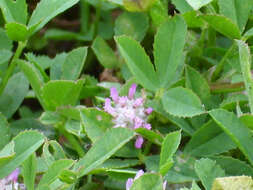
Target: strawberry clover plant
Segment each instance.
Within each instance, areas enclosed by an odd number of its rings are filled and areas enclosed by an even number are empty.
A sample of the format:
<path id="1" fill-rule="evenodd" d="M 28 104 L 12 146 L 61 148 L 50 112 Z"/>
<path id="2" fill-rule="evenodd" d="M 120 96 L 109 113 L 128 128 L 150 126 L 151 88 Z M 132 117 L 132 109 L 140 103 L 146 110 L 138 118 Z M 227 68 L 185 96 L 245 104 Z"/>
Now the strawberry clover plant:
<path id="1" fill-rule="evenodd" d="M 253 77 L 252 73 L 253 31 L 253 0 L 247 0 L 40 0 L 36 1 L 16 0 L 0 0 L 0 130 L 1 134 L 0 147 L 0 190 L 198 190 L 202 189 L 209 190 L 253 189 L 253 140 L 252 136 L 253 124 Z"/>

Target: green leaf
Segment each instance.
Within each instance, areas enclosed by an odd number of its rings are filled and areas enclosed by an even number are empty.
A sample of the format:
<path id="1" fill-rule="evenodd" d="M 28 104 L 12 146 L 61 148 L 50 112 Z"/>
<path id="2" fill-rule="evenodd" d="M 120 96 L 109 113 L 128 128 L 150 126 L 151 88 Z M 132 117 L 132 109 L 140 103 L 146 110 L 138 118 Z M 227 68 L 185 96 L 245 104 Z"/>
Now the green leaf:
<path id="1" fill-rule="evenodd" d="M 140 177 L 139 178 L 135 180 L 130 189 L 131 190 L 142 190 L 146 189 L 151 190 L 163 190 L 163 184 L 162 177 L 160 175 L 156 174 L 148 173 L 150 174 L 145 174 Z"/>
<path id="2" fill-rule="evenodd" d="M 253 130 L 253 115 L 251 114 L 242 114 L 244 115 L 240 116 L 240 121 L 246 126 L 250 129 Z"/>
<path id="3" fill-rule="evenodd" d="M 176 87 L 176 88 L 169 89 L 169 90 L 165 92 L 162 98 L 162 103 L 165 110 L 166 111 L 171 114 L 175 116 L 184 117 L 191 117 L 205 113 L 205 111 L 199 99 L 191 90 L 180 87 Z"/>
<path id="4" fill-rule="evenodd" d="M 72 81 L 60 80 L 58 81 L 50 81 L 43 86 L 42 91 L 42 96 L 43 100 L 45 103 L 46 108 L 51 111 L 55 111 L 57 107 L 69 105 L 74 105 L 77 103 L 84 80 L 79 80 L 76 82 Z"/>
<path id="5" fill-rule="evenodd" d="M 121 37 L 115 37 L 115 39 L 117 43 L 122 56 L 125 59 L 126 63 L 138 82 L 146 88 L 153 91 L 156 91 L 158 87 L 158 79 L 153 66 L 149 58 L 145 52 L 145 50 L 141 47 L 139 43 L 129 37 L 123 36 L 119 36 Z"/>
<path id="6" fill-rule="evenodd" d="M 211 95 L 210 93 L 210 89 L 208 84 L 204 77 L 197 71 L 191 67 L 189 66 L 187 66 L 186 69 L 186 87 L 190 89 L 200 97 L 200 98 L 204 103 L 209 100 Z"/>
<path id="7" fill-rule="evenodd" d="M 211 120 L 198 129 L 187 144 L 184 149 L 185 153 L 187 153 L 196 156 L 208 156 L 217 154 L 225 152 L 236 147 L 234 143 L 227 134 L 223 132 L 215 122 Z M 220 146 L 221 142 L 223 146 Z"/>
<path id="8" fill-rule="evenodd" d="M 8 37 L 5 31 L 1 28 L 0 29 L 0 42 L 1 40 L 0 46 L 0 50 L 4 49 L 9 50 L 11 50 L 13 45 L 12 46 L 12 42 Z"/>
<path id="9" fill-rule="evenodd" d="M 28 92 L 29 88 L 29 84 L 26 78 L 23 73 L 19 72 L 19 73 L 14 74 L 9 80 L 6 87 L 5 88 L 2 95 L 0 97 L 0 112 L 2 112 L 7 118 L 11 118 L 11 117 L 17 110 L 23 101 Z"/>
<path id="10" fill-rule="evenodd" d="M 185 42 L 187 29 L 186 23 L 184 22 L 183 18 L 179 16 L 176 16 L 171 19 L 163 23 L 155 36 L 154 47 L 154 54 L 155 64 L 161 87 L 167 87 L 167 86 L 174 78 L 176 74 L 176 71 L 179 65 L 182 60 L 183 54 L 183 50 Z"/>
<path id="11" fill-rule="evenodd" d="M 126 160 L 118 159 L 110 159 L 106 161 L 102 164 L 98 166 L 96 170 L 100 170 L 99 171 L 103 170 L 107 171 L 105 170 L 115 169 L 126 168 L 134 166 L 139 164 L 139 160 L 135 159 L 124 159 Z"/>
<path id="12" fill-rule="evenodd" d="M 253 2 L 250 0 L 220 0 L 218 1 L 220 13 L 221 14 L 229 18 L 235 23 L 236 23 L 239 28 L 241 32 L 243 32 L 249 16 L 253 6 Z"/>
<path id="13" fill-rule="evenodd" d="M 151 142 L 160 146 L 161 146 L 163 141 L 163 137 L 159 134 L 151 130 L 145 129 L 147 128 L 137 128 L 139 129 L 134 130 L 142 136 L 147 139 Z"/>
<path id="14" fill-rule="evenodd" d="M 54 63 L 54 59 L 50 59 L 48 56 L 40 55 L 36 55 L 30 52 L 29 52 L 25 54 L 26 59 L 30 62 L 35 62 L 39 65 L 40 65 L 41 68 L 43 68 L 43 70 L 47 69 Z"/>
<path id="15" fill-rule="evenodd" d="M 0 145 L 0 149 L 1 151 L 3 147 L 4 148 L 5 145 L 9 143 L 11 137 L 10 134 L 9 125 L 6 119 L 2 114 L 1 112 L 0 114 L 0 124 L 1 138 Z"/>
<path id="16" fill-rule="evenodd" d="M 17 60 L 17 62 L 19 65 L 21 69 L 30 83 L 38 99 L 43 107 L 44 108 L 45 108 L 43 100 L 42 101 L 41 89 L 44 83 L 43 78 L 40 73 L 33 65 L 28 62 L 21 60 Z"/>
<path id="17" fill-rule="evenodd" d="M 238 147 L 246 157 L 253 166 L 253 150 L 250 148 L 253 147 L 253 143 L 251 135 L 251 132 L 234 114 L 225 110 L 221 109 L 216 109 L 209 112 L 211 116 L 215 121 L 230 137 L 237 145 Z"/>
<path id="18" fill-rule="evenodd" d="M 67 56 L 67 54 L 65 53 L 60 53 L 62 54 L 57 54 L 53 60 L 53 62 L 50 68 L 50 79 L 53 80 L 60 80 L 62 75 L 62 66 Z"/>
<path id="19" fill-rule="evenodd" d="M 160 157 L 160 165 L 159 163 L 160 169 L 160 173 L 163 175 L 165 175 L 168 171 L 172 165 L 173 161 L 173 156 L 178 148 L 179 144 L 180 144 L 181 136 L 181 131 L 177 131 L 175 132 L 169 133 L 165 138 L 162 145 Z"/>
<path id="20" fill-rule="evenodd" d="M 116 36 L 125 35 L 130 36 L 134 39 L 138 41 L 142 41 L 145 36 L 147 31 L 149 27 L 149 19 L 146 13 L 137 13 L 125 12 L 116 18 L 114 30 Z"/>
<path id="21" fill-rule="evenodd" d="M 35 152 L 44 142 L 45 138 L 42 134 L 36 131 L 25 131 L 16 136 L 9 144 L 14 143 L 15 144 L 14 149 L 15 154 L 13 158 L 9 162 L 2 166 L 0 166 L 0 178 L 2 178 L 8 175 L 9 174 L 25 161 L 25 160 L 29 158 L 29 156 Z"/>
<path id="22" fill-rule="evenodd" d="M 36 8 L 33 12 L 28 24 L 29 27 L 36 25 L 36 29 L 34 32 L 39 30 L 53 18 L 59 14 L 63 12 L 74 5 L 80 1 L 78 0 L 63 0 L 59 1 L 45 0 L 41 0 L 38 4 Z"/>
<path id="23" fill-rule="evenodd" d="M 28 159 L 23 162 L 22 171 L 22 172 L 24 179 L 25 186 L 27 189 L 28 190 L 34 190 L 35 179 L 36 175 L 37 167 L 37 161 L 35 153 L 33 153 Z"/>
<path id="24" fill-rule="evenodd" d="M 186 0 L 189 5 L 195 10 L 197 10 L 206 5 L 210 3 L 212 0 Z"/>
<path id="25" fill-rule="evenodd" d="M 68 54 L 62 66 L 62 74 L 61 79 L 70 80 L 74 80 L 78 79 L 82 71 L 87 55 L 87 47 L 80 47 L 76 49 L 75 49 L 68 53 Z"/>
<path id="26" fill-rule="evenodd" d="M 208 159 L 203 159 L 203 158 L 197 161 L 196 160 L 195 166 L 195 170 L 200 179 L 206 190 L 211 190 L 213 182 L 214 182 L 215 178 L 220 177 L 224 177 L 225 175 L 225 173 L 219 165 L 215 163 L 215 161 Z"/>
<path id="27" fill-rule="evenodd" d="M 67 169 L 73 165 L 74 161 L 69 159 L 60 159 L 62 160 L 58 160 L 53 163 L 48 170 L 43 176 L 38 185 L 37 189 L 42 189 L 40 188 L 44 185 L 49 185 L 55 181 L 60 175 L 63 170 Z"/>
<path id="28" fill-rule="evenodd" d="M 14 147 L 15 146 L 13 141 L 9 142 L 11 143 L 6 144 L 6 145 L 0 152 L 0 168 L 10 161 L 15 156 Z"/>
<path id="29" fill-rule="evenodd" d="M 112 128 L 107 131 L 100 139 L 100 140 L 96 141 L 92 147 L 86 154 L 84 157 L 79 160 L 75 166 L 75 169 L 79 171 L 79 176 L 82 176 L 87 174 L 94 169 L 100 165 L 106 160 L 110 157 L 125 144 L 129 141 L 134 137 L 134 133 L 132 130 L 124 128 Z"/>
<path id="30" fill-rule="evenodd" d="M 80 110 L 80 113 L 81 121 L 84 127 L 86 133 L 89 138 L 94 142 L 100 138 L 105 132 L 107 129 L 112 127 L 113 125 L 112 121 L 112 117 L 111 115 L 99 110 L 95 108 L 84 108 Z"/>
<path id="31" fill-rule="evenodd" d="M 223 156 L 215 156 L 217 157 L 212 157 L 216 162 L 218 164 L 223 168 L 228 176 L 238 176 L 243 175 L 252 176 L 253 174 L 253 168 L 248 165 L 247 163 L 237 159 L 231 157 Z"/>
<path id="32" fill-rule="evenodd" d="M 181 13 L 183 14 L 187 12 L 193 11 L 193 8 L 188 4 L 186 0 L 172 0 L 172 2 L 180 12 Z"/>
<path id="33" fill-rule="evenodd" d="M 238 40 L 237 42 L 236 40 L 239 50 L 239 56 L 240 60 L 241 70 L 243 76 L 244 82 L 246 88 L 247 94 L 249 101 L 249 105 L 251 113 L 253 113 L 253 88 L 253 83 L 251 73 L 251 55 L 250 50 L 247 44 L 244 42 L 240 40 Z"/>
<path id="34" fill-rule="evenodd" d="M 101 65 L 102 65 L 106 68 L 113 69 L 111 68 L 116 68 L 119 64 L 119 62 L 114 52 L 111 48 L 106 42 L 104 39 L 99 36 L 97 36 L 93 42 L 92 47 L 92 49 L 94 52 Z"/>
<path id="35" fill-rule="evenodd" d="M 29 36 L 29 32 L 26 26 L 22 24 L 13 22 L 5 24 L 6 32 L 9 38 L 14 41 L 25 41 L 27 40 Z"/>
<path id="36" fill-rule="evenodd" d="M 0 3 L 0 7 L 1 9 L 6 22 L 7 23 L 13 22 L 17 22 L 22 24 L 26 24 L 28 14 L 27 11 L 27 7 L 26 0 L 1 0 Z"/>
<path id="37" fill-rule="evenodd" d="M 238 27 L 233 21 L 226 17 L 221 15 L 213 15 L 209 14 L 211 15 L 205 15 L 199 16 L 202 18 L 212 27 L 217 31 L 229 38 L 234 39 L 238 39 L 242 36 L 241 35 L 240 31 Z"/>

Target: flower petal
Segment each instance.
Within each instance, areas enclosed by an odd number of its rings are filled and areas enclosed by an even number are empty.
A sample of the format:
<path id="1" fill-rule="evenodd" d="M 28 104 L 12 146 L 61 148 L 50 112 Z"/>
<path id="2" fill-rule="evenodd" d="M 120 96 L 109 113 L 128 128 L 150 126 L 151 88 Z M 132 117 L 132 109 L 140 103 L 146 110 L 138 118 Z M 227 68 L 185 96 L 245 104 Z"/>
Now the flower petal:
<path id="1" fill-rule="evenodd" d="M 132 185 L 134 180 L 132 179 L 134 178 L 128 178 L 127 182 L 126 183 L 126 190 L 130 190 L 130 189 Z"/>
<path id="2" fill-rule="evenodd" d="M 135 147 L 138 149 L 140 149 L 141 148 L 144 141 L 143 137 L 142 136 L 138 136 L 135 143 Z"/>
<path id="3" fill-rule="evenodd" d="M 118 94 L 117 89 L 114 87 L 113 86 L 110 90 L 110 95 L 113 101 L 116 102 L 117 102 L 119 97 Z"/>
<path id="4" fill-rule="evenodd" d="M 129 99 L 132 99 L 133 98 L 136 91 L 137 84 L 136 86 L 136 84 L 132 84 L 130 88 L 129 89 L 128 95 Z"/>

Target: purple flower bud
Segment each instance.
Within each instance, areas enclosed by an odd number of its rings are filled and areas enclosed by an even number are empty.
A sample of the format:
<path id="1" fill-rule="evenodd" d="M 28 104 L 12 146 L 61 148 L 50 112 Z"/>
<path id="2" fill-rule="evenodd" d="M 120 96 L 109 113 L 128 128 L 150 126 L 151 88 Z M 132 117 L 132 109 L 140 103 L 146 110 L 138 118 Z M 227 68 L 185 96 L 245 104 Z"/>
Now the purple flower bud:
<path id="1" fill-rule="evenodd" d="M 128 95 L 129 99 L 133 99 L 134 95 L 135 94 L 137 85 L 136 84 L 132 84 L 129 90 L 129 91 Z"/>
<path id="2" fill-rule="evenodd" d="M 118 101 L 118 96 L 119 98 L 117 90 L 115 87 L 112 87 L 110 90 L 110 95 L 113 101 L 116 102 Z"/>
<path id="3" fill-rule="evenodd" d="M 128 98 L 125 96 L 121 97 L 119 97 L 119 99 L 118 103 L 123 107 L 126 105 Z"/>
<path id="4" fill-rule="evenodd" d="M 18 181 L 18 177 L 20 172 L 20 170 L 21 169 L 17 168 L 7 177 L 7 181 L 17 182 Z"/>
<path id="5" fill-rule="evenodd" d="M 166 190 L 167 181 L 164 181 L 163 186 L 163 190 Z"/>
<path id="6" fill-rule="evenodd" d="M 142 126 L 143 122 L 143 120 L 137 117 L 135 117 L 134 122 L 134 129 L 136 129 Z"/>
<path id="7" fill-rule="evenodd" d="M 135 147 L 138 149 L 140 149 L 141 148 L 144 141 L 143 137 L 142 136 L 138 136 L 135 143 Z"/>
<path id="8" fill-rule="evenodd" d="M 112 115 L 114 115 L 114 110 L 112 106 L 111 105 L 111 100 L 108 98 L 106 98 L 105 101 L 104 110 L 108 113 Z"/>
<path id="9" fill-rule="evenodd" d="M 143 126 L 147 129 L 150 130 L 151 130 L 151 124 L 147 123 Z"/>
<path id="10" fill-rule="evenodd" d="M 143 98 L 137 98 L 134 102 L 134 107 L 138 107 L 143 105 L 143 100 L 144 102 Z"/>
<path id="11" fill-rule="evenodd" d="M 134 179 L 135 180 L 142 176 L 144 173 L 144 171 L 143 170 L 139 170 L 136 175 Z"/>
<path id="12" fill-rule="evenodd" d="M 126 183 L 126 190 L 130 190 L 130 189 L 132 185 L 134 180 L 132 179 L 134 178 L 128 178 L 127 182 Z"/>
<path id="13" fill-rule="evenodd" d="M 153 108 L 150 107 L 146 109 L 145 112 L 148 116 L 149 115 L 153 112 Z"/>

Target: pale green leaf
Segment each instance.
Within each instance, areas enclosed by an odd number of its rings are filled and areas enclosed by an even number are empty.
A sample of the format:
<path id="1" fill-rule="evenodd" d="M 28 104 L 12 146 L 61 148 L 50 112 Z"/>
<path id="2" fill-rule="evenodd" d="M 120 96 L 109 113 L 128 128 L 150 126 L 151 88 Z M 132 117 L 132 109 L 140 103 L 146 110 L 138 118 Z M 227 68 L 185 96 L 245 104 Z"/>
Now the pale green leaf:
<path id="1" fill-rule="evenodd" d="M 154 68 L 149 58 L 145 52 L 145 51 L 140 45 L 138 42 L 129 37 L 123 36 L 119 36 L 121 37 L 115 37 L 115 39 L 117 43 L 122 56 L 125 59 L 126 63 L 138 82 L 146 88 L 153 91 L 157 90 L 159 82 L 158 83 L 158 78 L 154 70 Z"/>
<path id="2" fill-rule="evenodd" d="M 162 98 L 162 103 L 165 110 L 166 111 L 171 114 L 175 116 L 184 117 L 191 117 L 205 113 L 205 111 L 202 105 L 200 100 L 191 90 L 180 87 L 176 87 L 176 88 L 169 89 L 169 90 L 165 92 Z"/>
<path id="3" fill-rule="evenodd" d="M 162 24 L 161 26 L 158 30 L 156 36 L 155 34 L 154 49 L 154 54 L 155 64 L 159 80 L 160 80 L 160 86 L 163 87 L 167 87 L 167 85 L 171 83 L 175 77 L 176 73 L 176 71 L 182 60 L 183 54 L 183 50 L 185 43 L 187 27 L 185 22 L 183 18 L 179 16 L 175 16 Z"/>
<path id="4" fill-rule="evenodd" d="M 79 176 L 82 176 L 87 174 L 91 171 L 96 168 L 109 158 L 118 150 L 125 144 L 129 141 L 134 137 L 134 133 L 132 130 L 124 128 L 112 128 L 107 131 L 92 147 L 86 154 L 84 157 L 79 160 L 75 166 L 75 169 L 79 171 Z"/>

